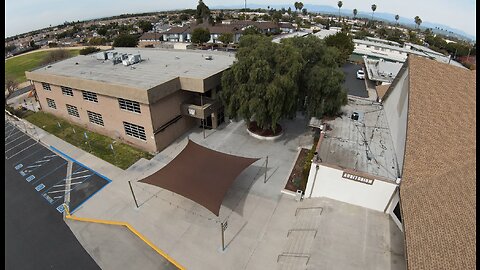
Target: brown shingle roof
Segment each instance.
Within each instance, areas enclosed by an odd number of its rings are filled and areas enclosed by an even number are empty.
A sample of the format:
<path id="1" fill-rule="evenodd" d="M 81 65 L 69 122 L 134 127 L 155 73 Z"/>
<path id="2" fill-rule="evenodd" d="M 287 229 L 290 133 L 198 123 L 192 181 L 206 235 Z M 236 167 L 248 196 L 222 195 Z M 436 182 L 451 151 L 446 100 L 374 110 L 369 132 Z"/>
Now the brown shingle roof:
<path id="1" fill-rule="evenodd" d="M 186 26 L 178 27 L 173 27 L 169 29 L 166 31 L 162 32 L 162 34 L 179 34 L 183 33 L 190 28 L 189 26 L 185 25 Z"/>
<path id="2" fill-rule="evenodd" d="M 162 35 L 163 34 L 157 33 L 144 33 L 139 39 L 140 41 L 145 40 L 159 40 Z"/>
<path id="3" fill-rule="evenodd" d="M 419 57 L 409 56 L 408 60 L 409 72 L 409 98 L 405 158 L 400 193 L 402 216 L 405 234 L 407 266 L 409 270 L 414 269 L 475 269 L 476 257 L 476 155 L 476 76 L 475 72 Z"/>
<path id="4" fill-rule="evenodd" d="M 377 95 L 379 99 L 383 99 L 383 97 L 389 88 L 390 86 L 390 84 L 386 84 L 388 85 L 380 85 L 376 86 Z"/>

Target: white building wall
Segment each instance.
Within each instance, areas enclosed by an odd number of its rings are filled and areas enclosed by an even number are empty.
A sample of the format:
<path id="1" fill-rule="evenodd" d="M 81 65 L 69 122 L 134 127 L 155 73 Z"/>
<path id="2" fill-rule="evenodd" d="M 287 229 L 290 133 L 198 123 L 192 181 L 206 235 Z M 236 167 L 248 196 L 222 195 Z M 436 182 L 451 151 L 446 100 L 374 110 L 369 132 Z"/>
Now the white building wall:
<path id="1" fill-rule="evenodd" d="M 305 192 L 305 198 L 314 197 L 326 197 L 337 200 L 375 210 L 383 212 L 386 208 L 397 185 L 396 184 L 378 180 L 374 180 L 372 185 L 367 184 L 343 178 L 342 175 L 344 170 L 342 170 L 320 165 L 317 174 L 316 171 L 316 164 L 312 163 Z"/>
<path id="2" fill-rule="evenodd" d="M 407 122 L 408 106 L 408 91 L 409 83 L 408 68 L 403 73 L 401 70 L 397 76 L 400 76 L 396 85 L 392 90 L 386 99 L 383 100 L 384 108 L 391 134 L 399 169 L 401 175 L 403 167 L 405 148 Z"/>

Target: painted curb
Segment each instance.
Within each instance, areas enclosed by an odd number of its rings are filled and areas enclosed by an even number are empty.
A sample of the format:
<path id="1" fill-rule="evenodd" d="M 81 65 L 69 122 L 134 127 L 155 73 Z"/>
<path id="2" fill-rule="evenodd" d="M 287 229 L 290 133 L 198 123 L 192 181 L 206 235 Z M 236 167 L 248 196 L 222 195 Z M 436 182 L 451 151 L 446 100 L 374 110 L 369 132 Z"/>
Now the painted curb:
<path id="1" fill-rule="evenodd" d="M 267 137 L 259 135 L 256 134 L 252 132 L 247 128 L 246 130 L 250 135 L 251 136 L 257 139 L 261 140 L 274 141 L 279 138 L 284 134 L 283 129 L 282 131 L 279 135 L 275 136 L 271 136 Z"/>

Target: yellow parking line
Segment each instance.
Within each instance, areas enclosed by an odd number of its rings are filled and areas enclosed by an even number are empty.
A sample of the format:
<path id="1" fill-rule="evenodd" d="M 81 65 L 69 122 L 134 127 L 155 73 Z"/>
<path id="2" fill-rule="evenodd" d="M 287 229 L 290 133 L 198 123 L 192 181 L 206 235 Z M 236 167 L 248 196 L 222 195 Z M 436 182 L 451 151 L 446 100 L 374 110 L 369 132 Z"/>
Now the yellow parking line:
<path id="1" fill-rule="evenodd" d="M 64 203 L 64 208 L 66 213 L 65 218 L 79 221 L 95 223 L 111 225 L 125 226 L 133 233 L 163 257 L 169 261 L 171 263 L 181 270 L 185 270 L 186 269 L 182 266 L 171 257 L 163 251 L 155 246 L 155 245 L 144 236 L 141 234 L 129 224 L 125 222 L 111 221 L 77 217 L 70 215 L 68 208 Z"/>

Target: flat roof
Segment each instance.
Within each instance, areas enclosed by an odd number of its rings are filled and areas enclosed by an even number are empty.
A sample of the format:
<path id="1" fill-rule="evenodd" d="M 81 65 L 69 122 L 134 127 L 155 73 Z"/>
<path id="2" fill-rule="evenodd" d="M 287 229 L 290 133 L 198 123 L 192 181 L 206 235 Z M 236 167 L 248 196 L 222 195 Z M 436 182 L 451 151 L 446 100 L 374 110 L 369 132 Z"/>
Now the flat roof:
<path id="1" fill-rule="evenodd" d="M 399 176 L 397 162 L 392 139 L 383 106 L 376 102 L 350 96 L 348 98 L 348 104 L 342 107 L 342 116 L 331 120 L 324 120 L 324 124 L 328 125 L 325 130 L 325 135 L 321 143 L 318 154 L 322 163 L 340 166 L 341 167 L 355 170 L 395 181 Z M 359 119 L 355 120 L 351 119 L 352 112 L 359 112 Z"/>
<path id="2" fill-rule="evenodd" d="M 58 75 L 121 85 L 147 90 L 166 82 L 179 77 L 193 78 L 198 79 L 204 79 L 216 74 L 230 67 L 235 59 L 235 54 L 230 52 L 182 50 L 150 48 L 117 48 L 108 51 L 130 54 L 140 54 L 142 62 L 128 66 L 120 64 L 113 65 L 112 60 L 96 60 L 96 54 L 85 55 L 81 55 L 49 65 L 49 67 L 44 67 L 31 71 L 34 73 Z M 206 60 L 205 56 L 212 56 L 212 60 Z"/>
<path id="3" fill-rule="evenodd" d="M 380 60 L 368 59 L 367 57 L 363 57 L 364 61 L 367 73 L 368 73 L 368 79 L 372 80 L 391 83 L 397 75 L 404 63 L 385 61 L 381 59 Z"/>

